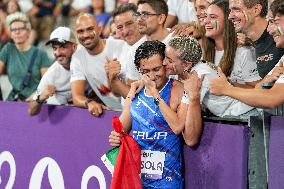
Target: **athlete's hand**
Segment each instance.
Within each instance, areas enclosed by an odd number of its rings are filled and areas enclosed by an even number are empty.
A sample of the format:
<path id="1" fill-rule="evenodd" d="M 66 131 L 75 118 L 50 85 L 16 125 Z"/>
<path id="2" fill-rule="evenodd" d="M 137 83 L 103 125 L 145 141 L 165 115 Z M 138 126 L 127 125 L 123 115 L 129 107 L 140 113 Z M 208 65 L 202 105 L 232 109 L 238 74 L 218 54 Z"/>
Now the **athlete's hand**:
<path id="1" fill-rule="evenodd" d="M 204 75 L 201 76 L 201 78 L 199 78 L 197 73 L 195 72 L 197 71 L 192 71 L 189 75 L 188 79 L 184 81 L 184 90 L 188 92 L 189 98 L 190 101 L 195 100 L 200 98 L 200 91 L 202 84 L 203 78 L 204 80 Z"/>
<path id="2" fill-rule="evenodd" d="M 136 94 L 139 93 L 144 86 L 144 84 L 142 80 L 139 80 L 131 83 L 131 87 L 129 92 L 127 96 L 129 98 L 132 100 L 134 99 Z"/>
<path id="3" fill-rule="evenodd" d="M 116 147 L 120 146 L 121 143 L 120 138 L 122 135 L 122 134 L 115 132 L 117 131 L 112 131 L 109 137 L 109 142 L 112 147 Z"/>
<path id="4" fill-rule="evenodd" d="M 149 78 L 148 76 L 144 75 L 142 75 L 142 80 L 147 90 L 148 93 L 149 91 L 149 95 L 154 96 L 152 97 L 157 97 L 155 96 L 159 95 L 159 92 L 156 87 L 156 83 Z"/>

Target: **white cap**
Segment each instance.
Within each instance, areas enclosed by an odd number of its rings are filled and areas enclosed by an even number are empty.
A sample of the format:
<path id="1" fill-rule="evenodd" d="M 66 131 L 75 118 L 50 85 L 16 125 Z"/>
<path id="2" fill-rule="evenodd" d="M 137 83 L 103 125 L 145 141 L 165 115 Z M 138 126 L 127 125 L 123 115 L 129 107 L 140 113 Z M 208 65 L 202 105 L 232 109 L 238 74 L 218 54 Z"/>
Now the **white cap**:
<path id="1" fill-rule="evenodd" d="M 46 44 L 47 45 L 53 42 L 64 43 L 70 42 L 74 43 L 78 43 L 77 42 L 76 38 L 74 34 L 71 30 L 72 29 L 70 29 L 66 27 L 60 27 L 56 28 L 52 33 L 51 32 L 50 39 Z"/>

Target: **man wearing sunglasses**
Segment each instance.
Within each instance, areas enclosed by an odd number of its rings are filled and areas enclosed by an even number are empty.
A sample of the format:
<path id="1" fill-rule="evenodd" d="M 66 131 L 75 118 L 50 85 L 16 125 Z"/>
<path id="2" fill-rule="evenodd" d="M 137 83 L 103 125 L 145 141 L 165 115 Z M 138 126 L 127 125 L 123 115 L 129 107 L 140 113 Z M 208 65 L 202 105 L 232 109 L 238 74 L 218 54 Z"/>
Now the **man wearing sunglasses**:
<path id="1" fill-rule="evenodd" d="M 76 49 L 77 45 L 76 38 L 74 34 L 69 28 L 65 27 L 58 27 L 50 34 L 50 40 L 45 44 L 47 45 L 51 44 L 56 61 L 47 71 L 42 78 L 40 82 L 36 92 L 32 99 L 29 103 L 29 109 L 28 111 L 30 115 L 35 115 L 39 113 L 41 106 L 46 100 L 48 104 L 54 104 L 58 105 L 71 103 L 72 99 L 71 92 L 70 75 L 71 77 L 70 68 L 70 64 L 72 56 Z"/>

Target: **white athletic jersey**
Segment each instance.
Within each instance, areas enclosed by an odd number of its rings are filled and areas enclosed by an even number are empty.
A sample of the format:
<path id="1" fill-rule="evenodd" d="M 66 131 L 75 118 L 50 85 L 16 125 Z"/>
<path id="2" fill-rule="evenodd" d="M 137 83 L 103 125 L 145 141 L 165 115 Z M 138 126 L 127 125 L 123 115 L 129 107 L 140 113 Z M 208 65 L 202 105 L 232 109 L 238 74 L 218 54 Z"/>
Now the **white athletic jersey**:
<path id="1" fill-rule="evenodd" d="M 241 84 L 245 84 L 247 82 L 251 82 L 259 80 L 261 80 L 261 77 L 260 77 L 257 69 L 255 53 L 255 49 L 252 47 L 241 47 L 237 48 L 236 53 L 234 60 L 234 64 L 233 69 L 230 76 L 230 81 L 233 82 Z M 215 65 L 219 65 L 222 57 L 224 53 L 224 51 L 215 51 L 217 52 L 219 61 L 215 62 Z M 217 59 L 215 56 L 215 60 Z"/>
<path id="2" fill-rule="evenodd" d="M 56 61 L 51 65 L 41 79 L 37 89 L 38 94 L 41 94 L 45 88 L 49 85 L 54 85 L 56 89 L 55 94 L 47 99 L 47 104 L 53 104 L 58 105 L 67 104 L 72 98 L 71 91 L 70 78 L 71 74 L 70 70 L 65 69 L 65 68 Z"/>
<path id="3" fill-rule="evenodd" d="M 167 1 L 168 7 L 168 15 L 176 16 L 178 19 L 178 23 L 189 23 L 197 20 L 197 18 L 195 10 L 194 3 L 189 1 L 190 0 L 169 0 Z"/>
<path id="4" fill-rule="evenodd" d="M 111 59 L 115 58 L 119 58 L 122 50 L 122 46 L 124 46 L 125 42 L 121 40 L 107 39 L 104 49 L 100 54 L 96 55 L 90 55 L 84 47 L 80 45 L 77 49 L 72 58 L 71 65 L 71 82 L 78 80 L 87 80 L 88 83 L 97 95 L 104 103 L 107 106 L 113 110 L 120 110 L 122 109 L 120 101 L 120 97 L 116 97 L 111 91 L 108 82 L 107 76 L 105 70 L 105 62 L 107 58 L 111 60 Z"/>
<path id="5" fill-rule="evenodd" d="M 210 93 L 210 80 L 213 78 L 218 77 L 218 75 L 216 71 L 211 68 L 205 63 L 198 63 L 198 64 L 194 66 L 192 70 L 195 70 L 199 76 L 204 75 L 204 78 L 202 83 L 202 87 L 200 93 L 200 99 L 202 106 L 207 108 L 215 115 L 220 117 L 227 116 L 238 116 L 243 114 L 253 109 L 253 107 L 247 105 L 239 101 L 227 96 L 217 96 Z"/>

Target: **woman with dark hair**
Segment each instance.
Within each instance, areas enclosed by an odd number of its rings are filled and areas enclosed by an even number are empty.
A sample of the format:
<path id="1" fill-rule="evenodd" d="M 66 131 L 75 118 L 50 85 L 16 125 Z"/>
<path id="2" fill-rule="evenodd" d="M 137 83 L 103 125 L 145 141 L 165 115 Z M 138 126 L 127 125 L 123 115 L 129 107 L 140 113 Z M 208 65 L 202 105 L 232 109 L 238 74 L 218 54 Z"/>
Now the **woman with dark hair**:
<path id="1" fill-rule="evenodd" d="M 97 21 L 102 28 L 102 32 L 104 29 L 107 25 L 108 24 L 111 17 L 111 14 L 105 12 L 105 5 L 104 0 L 92 0 L 92 4 L 90 9 L 90 13 L 95 15 L 93 16 L 95 16 Z"/>
<path id="2" fill-rule="evenodd" d="M 220 67 L 225 74 L 233 85 L 246 88 L 251 88 L 255 86 L 257 82 L 261 79 L 258 73 L 257 69 L 254 49 L 251 47 L 238 47 L 237 40 L 237 35 L 234 28 L 233 23 L 228 19 L 229 11 L 229 2 L 225 0 L 214 0 L 209 6 L 207 10 L 207 16 L 204 21 L 206 31 L 205 35 L 207 39 L 204 44 L 204 53 L 203 58 L 207 61 L 211 62 Z"/>

